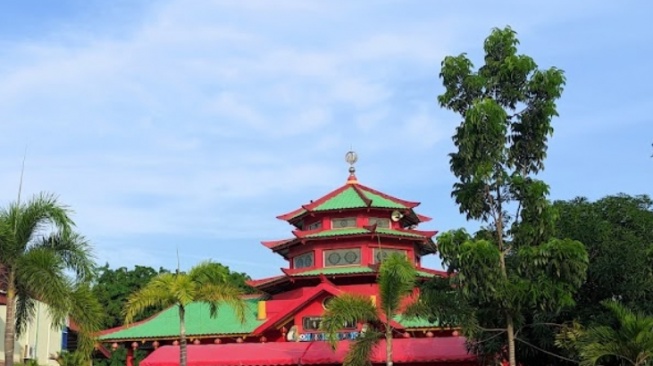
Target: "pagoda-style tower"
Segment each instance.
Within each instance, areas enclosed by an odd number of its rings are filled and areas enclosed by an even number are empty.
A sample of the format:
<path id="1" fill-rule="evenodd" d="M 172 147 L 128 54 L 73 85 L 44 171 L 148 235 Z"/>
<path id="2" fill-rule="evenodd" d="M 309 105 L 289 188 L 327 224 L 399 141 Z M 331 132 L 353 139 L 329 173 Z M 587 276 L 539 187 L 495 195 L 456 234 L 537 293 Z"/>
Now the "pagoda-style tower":
<path id="1" fill-rule="evenodd" d="M 429 277 L 443 273 L 420 267 L 421 256 L 437 252 L 432 238 L 438 231 L 424 231 L 416 229 L 419 224 L 432 219 L 416 213 L 414 209 L 420 203 L 403 200 L 378 191 L 359 183 L 353 165 L 357 159 L 355 153 L 349 152 L 346 157 L 351 166 L 349 176 L 345 184 L 320 198 L 312 201 L 291 212 L 278 216 L 282 220 L 286 221 L 294 227 L 292 238 L 261 243 L 288 261 L 288 268 L 282 269 L 283 275 L 251 282 L 252 286 L 264 292 L 272 294 L 315 284 L 323 275 L 338 286 L 374 281 L 378 265 L 389 253 L 400 252 L 411 258 L 422 276 Z"/>
<path id="2" fill-rule="evenodd" d="M 235 310 L 227 304 L 221 304 L 217 318 L 211 317 L 209 306 L 200 302 L 186 307 L 186 333 L 192 344 L 189 348 L 189 366 L 268 366 L 296 364 L 313 365 L 340 365 L 348 346 L 347 340 L 358 338 L 363 327 L 360 323 L 344 324 L 338 336 L 342 341 L 335 353 L 326 343 L 320 326 L 326 303 L 335 296 L 349 292 L 369 296 L 375 304 L 378 293 L 377 276 L 380 262 L 391 253 L 403 253 L 414 262 L 419 278 L 423 280 L 447 273 L 421 267 L 421 256 L 436 253 L 436 247 L 432 239 L 436 232 L 417 230 L 418 224 L 431 220 L 413 211 L 420 203 L 400 199 L 360 184 L 355 174 L 356 153 L 350 152 L 345 156 L 350 165 L 348 178 L 343 186 L 278 218 L 293 225 L 292 238 L 262 242 L 265 246 L 288 261 L 287 267 L 281 269 L 282 275 L 248 282 L 261 293 L 246 297 L 247 308 L 244 323 L 238 322 Z M 398 340 L 393 341 L 395 364 L 476 365 L 475 357 L 467 353 L 463 339 L 452 329 L 443 329 L 436 322 L 399 316 L 389 321 Z M 137 348 L 153 353 L 141 362 L 141 366 L 166 366 L 178 359 L 178 309 L 171 308 L 130 327 L 120 327 L 103 331 L 99 338 L 103 345 L 100 349 L 108 354 L 119 347 L 126 347 L 128 354 L 127 366 L 132 366 L 131 358 Z M 384 353 L 378 352 L 373 361 L 376 365 L 383 362 Z"/>

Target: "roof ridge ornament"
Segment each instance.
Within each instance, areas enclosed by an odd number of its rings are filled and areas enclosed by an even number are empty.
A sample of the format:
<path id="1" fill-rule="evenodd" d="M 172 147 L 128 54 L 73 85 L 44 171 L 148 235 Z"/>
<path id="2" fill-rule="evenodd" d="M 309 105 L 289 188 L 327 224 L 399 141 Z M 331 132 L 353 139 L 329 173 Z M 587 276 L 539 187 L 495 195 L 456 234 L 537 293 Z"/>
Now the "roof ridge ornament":
<path id="1" fill-rule="evenodd" d="M 356 170 L 354 166 L 358 159 L 357 153 L 355 151 L 351 150 L 347 152 L 345 156 L 345 160 L 350 166 L 348 170 L 349 172 L 349 176 L 347 180 L 347 184 L 357 184 L 358 182 L 355 173 Z"/>

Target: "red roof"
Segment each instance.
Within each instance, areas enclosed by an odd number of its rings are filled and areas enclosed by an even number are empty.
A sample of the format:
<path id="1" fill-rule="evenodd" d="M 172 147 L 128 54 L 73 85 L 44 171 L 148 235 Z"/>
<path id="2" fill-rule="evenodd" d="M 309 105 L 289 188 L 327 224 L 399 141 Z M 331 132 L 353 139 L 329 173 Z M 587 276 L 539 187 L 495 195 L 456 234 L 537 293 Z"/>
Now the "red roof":
<path id="1" fill-rule="evenodd" d="M 340 342 L 336 350 L 332 350 L 327 342 L 316 342 L 244 343 L 230 343 L 219 345 L 188 345 L 188 366 L 263 366 L 286 365 L 313 365 L 342 364 L 345 355 L 350 343 L 346 341 Z M 446 362 L 474 363 L 476 357 L 466 352 L 465 341 L 463 337 L 413 338 L 407 339 L 401 338 L 393 339 L 393 361 L 397 363 L 423 363 Z M 140 362 L 140 366 L 176 366 L 179 362 L 179 346 L 165 346 L 158 349 Z M 383 340 L 373 353 L 372 363 L 385 363 L 385 344 Z"/>

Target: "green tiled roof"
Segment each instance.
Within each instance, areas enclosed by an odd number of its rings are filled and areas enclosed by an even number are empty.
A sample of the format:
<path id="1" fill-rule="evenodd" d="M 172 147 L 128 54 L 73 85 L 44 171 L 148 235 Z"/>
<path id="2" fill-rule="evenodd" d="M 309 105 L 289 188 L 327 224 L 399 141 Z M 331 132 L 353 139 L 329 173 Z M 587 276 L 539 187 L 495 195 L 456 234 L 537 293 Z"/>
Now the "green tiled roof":
<path id="1" fill-rule="evenodd" d="M 398 203 L 386 198 L 371 192 L 367 191 L 363 191 L 365 196 L 372 201 L 372 207 L 385 208 L 397 208 L 399 209 L 408 208 L 404 205 Z"/>
<path id="2" fill-rule="evenodd" d="M 318 238 L 351 235 L 366 234 L 373 233 L 373 232 L 364 228 L 344 228 L 340 229 L 336 229 L 326 230 L 307 235 L 306 234 L 305 238 Z M 376 233 L 401 236 L 415 238 L 424 238 L 424 236 L 417 233 L 414 233 L 397 230 L 389 229 L 377 228 Z"/>
<path id="3" fill-rule="evenodd" d="M 342 236 L 347 235 L 366 234 L 371 232 L 363 228 L 344 228 L 342 229 L 338 229 L 326 230 L 307 235 L 306 234 L 306 238 L 320 238 L 325 237 Z"/>
<path id="4" fill-rule="evenodd" d="M 320 211 L 368 207 L 365 201 L 361 197 L 353 186 L 348 188 L 314 208 L 312 209 L 315 211 Z M 381 196 L 363 189 L 359 190 L 367 199 L 371 200 L 371 207 L 378 208 L 393 208 L 404 209 L 408 207 Z"/>
<path id="5" fill-rule="evenodd" d="M 406 328 L 430 328 L 439 326 L 439 321 L 430 322 L 426 319 L 422 318 L 404 317 L 403 315 L 399 315 L 393 319 Z"/>
<path id="6" fill-rule="evenodd" d="M 374 270 L 372 268 L 364 266 L 355 266 L 351 267 L 333 267 L 321 268 L 295 274 L 292 276 L 316 276 L 321 274 L 328 275 L 350 274 L 369 273 L 374 273 Z"/>
<path id="7" fill-rule="evenodd" d="M 351 208 L 356 208 L 367 207 L 366 203 L 359 195 L 353 187 L 349 187 L 335 196 L 327 200 L 318 206 L 313 209 L 316 211 L 331 210 Z"/>
<path id="8" fill-rule="evenodd" d="M 252 332 L 266 320 L 257 320 L 257 299 L 247 299 L 246 320 L 244 324 L 240 323 L 233 309 L 227 305 L 219 305 L 217 317 L 210 317 L 209 304 L 196 302 L 187 306 L 185 319 L 187 336 L 194 336 L 228 334 L 246 334 Z M 178 307 L 174 306 L 163 311 L 154 317 L 142 323 L 125 328 L 116 332 L 103 335 L 98 338 L 102 341 L 124 339 L 171 338 L 177 338 L 179 334 L 179 314 Z"/>

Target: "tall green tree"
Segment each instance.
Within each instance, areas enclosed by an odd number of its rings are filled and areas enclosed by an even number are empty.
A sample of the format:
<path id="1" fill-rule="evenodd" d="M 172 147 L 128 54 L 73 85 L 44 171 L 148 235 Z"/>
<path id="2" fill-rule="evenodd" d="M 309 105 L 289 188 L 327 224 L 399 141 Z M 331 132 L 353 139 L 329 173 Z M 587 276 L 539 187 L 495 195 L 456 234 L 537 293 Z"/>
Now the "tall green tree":
<path id="1" fill-rule="evenodd" d="M 593 202 L 585 198 L 578 198 L 567 201 L 555 201 L 554 206 L 559 215 L 554 234 L 559 237 L 567 237 L 584 242 L 590 258 L 587 279 L 575 296 L 577 306 L 569 311 L 567 320 L 575 319 L 587 327 L 593 322 L 600 322 L 613 314 L 601 302 L 615 298 L 629 308 L 649 314 L 653 314 L 653 266 L 651 260 L 653 248 L 653 201 L 646 195 L 632 196 L 623 194 L 607 196 Z"/>
<path id="2" fill-rule="evenodd" d="M 180 366 L 187 366 L 187 342 L 185 324 L 185 310 L 188 305 L 194 302 L 206 302 L 209 306 L 211 316 L 217 316 L 218 308 L 221 303 L 227 304 L 234 308 L 237 316 L 241 321 L 245 322 L 245 303 L 242 298 L 243 290 L 229 281 L 229 270 L 218 263 L 207 261 L 195 266 L 187 273 L 162 273 L 155 277 L 141 289 L 129 297 L 124 311 L 126 324 L 131 324 L 136 316 L 150 308 L 163 308 L 174 306 L 178 307 L 180 323 Z"/>
<path id="3" fill-rule="evenodd" d="M 95 294 L 105 310 L 106 316 L 104 317 L 103 328 L 110 328 L 119 326 L 123 324 L 124 316 L 123 311 L 129 296 L 139 290 L 143 287 L 159 274 L 170 272 L 162 267 L 158 271 L 150 267 L 137 265 L 132 270 L 125 267 L 113 269 L 107 264 L 97 269 L 97 275 L 91 290 Z M 152 308 L 145 311 L 134 320 L 138 321 L 148 317 L 164 309 L 162 308 Z"/>
<path id="4" fill-rule="evenodd" d="M 344 366 L 362 366 L 370 364 L 370 358 L 374 349 L 382 338 L 386 340 L 386 366 L 393 366 L 392 343 L 393 329 L 391 322 L 400 312 L 402 304 L 412 295 L 416 285 L 417 274 L 413 265 L 406 256 L 394 253 L 381 263 L 379 270 L 378 282 L 380 303 L 378 307 L 371 301 L 370 297 L 352 293 L 346 293 L 336 297 L 329 303 L 325 312 L 321 326 L 329 336 L 329 340 L 333 348 L 337 342 L 336 333 L 342 329 L 343 324 L 360 322 L 365 323 L 366 330 L 352 345 L 344 360 Z"/>
<path id="5" fill-rule="evenodd" d="M 12 366 L 14 360 L 15 338 L 25 330 L 26 324 L 34 317 L 37 301 L 47 304 L 55 328 L 64 326 L 66 318 L 70 316 L 81 326 L 80 346 L 86 355 L 90 355 L 93 344 L 91 337 L 99 328 L 102 312 L 88 285 L 93 275 L 94 264 L 90 246 L 84 238 L 73 231 L 74 224 L 70 217 L 70 209 L 60 204 L 53 195 L 41 194 L 24 203 L 17 201 L 0 210 L 0 281 L 5 287 L 7 299 L 5 338 L 5 365 Z"/>
<path id="6" fill-rule="evenodd" d="M 587 254 L 581 242 L 565 239 L 551 239 L 555 214 L 547 199 L 548 185 L 535 177 L 544 168 L 548 139 L 553 131 L 551 120 L 557 115 L 556 101 L 561 95 L 565 81 L 563 72 L 555 67 L 541 71 L 531 57 L 517 53 L 518 40 L 514 31 L 507 27 L 503 29 L 494 29 L 484 43 L 484 63 L 476 72 L 466 54 L 444 58 L 440 75 L 446 91 L 437 98 L 441 106 L 460 114 L 462 120 L 453 137 L 456 150 L 450 154 L 450 167 L 457 180 L 451 193 L 462 212 L 471 220 L 479 220 L 486 225 L 483 231 L 474 237 L 462 231 L 444 233 L 438 240 L 443 263 L 452 273 L 456 288 L 476 306 L 476 315 L 498 319 L 502 325 L 494 328 L 505 334 L 510 366 L 517 366 L 515 332 L 522 321 L 521 315 L 526 308 L 556 310 L 574 303 L 572 295 L 584 280 L 587 266 Z"/>
<path id="7" fill-rule="evenodd" d="M 596 325 L 586 328 L 577 323 L 561 332 L 556 342 L 560 347 L 568 349 L 579 357 L 581 366 L 593 366 L 598 364 L 607 365 L 621 365 L 644 366 L 653 364 L 653 316 L 633 311 L 616 301 L 605 301 L 601 304 L 609 310 L 614 320 L 613 324 L 605 325 Z"/>

